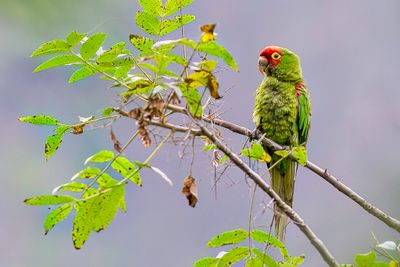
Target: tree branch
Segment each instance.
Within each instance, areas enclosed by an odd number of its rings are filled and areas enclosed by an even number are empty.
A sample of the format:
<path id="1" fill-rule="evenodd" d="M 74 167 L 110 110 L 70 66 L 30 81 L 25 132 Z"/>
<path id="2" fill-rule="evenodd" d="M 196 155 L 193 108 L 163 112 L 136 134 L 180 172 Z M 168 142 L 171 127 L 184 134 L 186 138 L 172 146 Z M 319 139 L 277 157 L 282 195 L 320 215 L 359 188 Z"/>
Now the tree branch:
<path id="1" fill-rule="evenodd" d="M 400 233 L 400 221 L 390 216 L 373 205 L 350 188 L 339 181 L 338 178 L 328 173 L 327 169 L 324 169 L 309 161 L 308 160 L 305 167 L 324 179 L 338 190 L 355 202 L 369 213 L 383 222 L 388 226 Z M 203 115 L 201 119 L 206 122 L 214 124 L 239 134 L 249 137 L 255 137 L 260 139 L 263 144 L 275 151 L 284 149 L 282 146 L 263 136 L 258 132 L 254 132 L 246 128 L 230 122 L 219 119 L 214 119 Z M 167 108 L 176 112 L 188 114 L 185 108 L 174 105 L 168 105 Z M 295 161 L 296 160 L 292 154 L 288 157 Z"/>
<path id="2" fill-rule="evenodd" d="M 340 266 L 323 243 L 314 233 L 299 215 L 288 205 L 280 198 L 276 192 L 272 190 L 270 186 L 255 172 L 246 164 L 234 153 L 220 140 L 212 133 L 205 127 L 199 123 L 196 124 L 200 127 L 205 136 L 206 136 L 223 152 L 234 162 L 236 166 L 246 173 L 257 185 L 275 201 L 277 205 L 295 224 L 306 236 L 312 244 L 318 251 L 322 257 L 329 266 L 338 267 Z"/>

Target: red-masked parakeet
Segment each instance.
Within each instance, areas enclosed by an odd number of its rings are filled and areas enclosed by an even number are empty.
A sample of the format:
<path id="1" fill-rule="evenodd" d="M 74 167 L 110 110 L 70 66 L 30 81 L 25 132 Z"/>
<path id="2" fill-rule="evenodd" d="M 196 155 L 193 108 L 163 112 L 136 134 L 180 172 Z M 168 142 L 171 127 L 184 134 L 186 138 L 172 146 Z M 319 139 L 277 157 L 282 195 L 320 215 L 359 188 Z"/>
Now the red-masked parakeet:
<path id="1" fill-rule="evenodd" d="M 283 146 L 288 146 L 292 147 L 306 144 L 310 127 L 311 109 L 311 105 L 309 95 L 302 74 L 299 56 L 287 49 L 275 46 L 268 46 L 262 50 L 259 56 L 258 65 L 261 72 L 265 74 L 264 78 L 256 93 L 255 105 L 253 115 L 253 119 L 258 130 L 264 134 L 268 138 Z M 293 202 L 294 185 L 297 168 L 297 163 L 289 159 L 285 159 L 270 170 L 271 182 L 272 189 L 291 207 Z M 288 220 L 287 216 L 275 206 L 274 211 L 275 232 L 279 239 L 284 240 Z M 271 166 L 281 158 L 266 147 L 264 148 L 272 155 L 272 159 L 268 166 Z"/>

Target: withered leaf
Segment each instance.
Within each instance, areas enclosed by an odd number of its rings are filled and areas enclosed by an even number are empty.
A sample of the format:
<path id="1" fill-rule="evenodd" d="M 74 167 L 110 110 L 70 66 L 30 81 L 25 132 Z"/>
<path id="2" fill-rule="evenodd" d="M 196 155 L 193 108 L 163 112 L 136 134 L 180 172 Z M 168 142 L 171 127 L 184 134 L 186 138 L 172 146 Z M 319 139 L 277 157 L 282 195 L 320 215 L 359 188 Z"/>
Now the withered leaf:
<path id="1" fill-rule="evenodd" d="M 141 119 L 143 112 L 142 108 L 138 107 L 140 108 L 135 108 L 129 111 L 128 116 L 130 118 L 137 120 Z"/>
<path id="2" fill-rule="evenodd" d="M 110 131 L 110 136 L 112 143 L 113 141 L 114 149 L 119 153 L 123 152 L 122 151 L 122 148 L 121 148 L 119 140 L 118 141 L 112 129 Z"/>
<path id="3" fill-rule="evenodd" d="M 221 97 L 218 92 L 219 85 L 216 78 L 215 77 L 211 72 L 201 69 L 203 70 L 200 70 L 196 71 L 188 76 L 185 80 L 186 83 L 193 87 L 202 86 L 204 86 L 208 88 L 210 92 L 210 95 L 215 99 L 220 99 Z"/>
<path id="4" fill-rule="evenodd" d="M 170 102 L 175 105 L 177 105 L 181 103 L 181 101 L 178 96 L 174 91 L 172 95 L 171 94 Z"/>
<path id="5" fill-rule="evenodd" d="M 195 178 L 189 175 L 184 180 L 183 186 L 182 188 L 182 192 L 184 195 L 188 200 L 189 206 L 193 207 L 193 209 L 196 205 L 198 201 L 197 185 L 196 184 Z"/>
<path id="6" fill-rule="evenodd" d="M 203 33 L 201 37 L 201 41 L 205 42 L 209 41 L 213 41 L 216 40 L 216 34 L 214 34 L 214 29 L 215 31 L 216 24 L 208 24 L 200 27 L 200 29 Z"/>
<path id="7" fill-rule="evenodd" d="M 80 124 L 82 125 L 77 125 L 73 127 L 72 128 L 72 133 L 75 134 L 82 134 L 84 130 L 84 124 Z"/>

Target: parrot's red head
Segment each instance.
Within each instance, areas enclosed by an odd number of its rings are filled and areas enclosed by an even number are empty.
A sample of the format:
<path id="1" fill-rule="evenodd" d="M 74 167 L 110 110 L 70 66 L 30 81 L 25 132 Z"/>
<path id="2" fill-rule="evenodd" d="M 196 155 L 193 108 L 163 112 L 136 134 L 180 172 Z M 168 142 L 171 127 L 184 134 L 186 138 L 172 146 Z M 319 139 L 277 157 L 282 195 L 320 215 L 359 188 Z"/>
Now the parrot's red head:
<path id="1" fill-rule="evenodd" d="M 267 74 L 268 76 L 272 76 L 280 80 L 285 81 L 297 80 L 302 78 L 300 63 L 299 57 L 288 49 L 276 46 L 266 46 L 261 52 L 259 56 L 258 65 L 260 72 Z"/>

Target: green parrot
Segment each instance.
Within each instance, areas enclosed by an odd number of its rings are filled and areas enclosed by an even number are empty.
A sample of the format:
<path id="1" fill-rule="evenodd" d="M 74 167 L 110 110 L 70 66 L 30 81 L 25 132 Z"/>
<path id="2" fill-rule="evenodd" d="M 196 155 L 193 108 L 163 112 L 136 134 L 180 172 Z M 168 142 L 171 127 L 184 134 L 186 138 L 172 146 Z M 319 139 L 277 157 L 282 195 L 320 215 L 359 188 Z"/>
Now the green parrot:
<path id="1" fill-rule="evenodd" d="M 307 141 L 310 127 L 311 111 L 311 105 L 308 91 L 303 79 L 299 57 L 294 53 L 287 49 L 275 46 L 267 46 L 261 51 L 258 62 L 259 70 L 266 75 L 257 90 L 253 115 L 253 120 L 258 130 L 268 138 L 283 146 L 294 146 L 305 145 Z M 272 189 L 290 206 L 292 206 L 293 200 L 295 176 L 297 171 L 297 163 L 289 159 L 285 159 L 270 170 L 271 184 Z M 278 209 L 275 204 L 274 213 L 275 233 L 280 240 L 284 240 L 288 219 L 286 215 Z M 271 166 L 281 158 L 268 148 L 264 149 L 272 155 L 272 160 L 268 163 L 268 167 Z"/>

